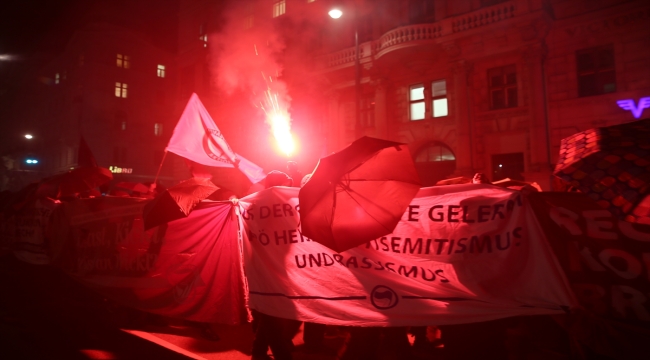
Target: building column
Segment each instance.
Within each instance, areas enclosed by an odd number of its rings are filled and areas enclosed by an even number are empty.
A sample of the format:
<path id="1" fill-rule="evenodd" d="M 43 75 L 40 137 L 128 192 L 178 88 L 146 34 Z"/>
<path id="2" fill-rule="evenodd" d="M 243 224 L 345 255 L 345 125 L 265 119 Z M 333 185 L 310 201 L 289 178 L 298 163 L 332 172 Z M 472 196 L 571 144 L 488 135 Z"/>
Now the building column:
<path id="1" fill-rule="evenodd" d="M 325 120 L 326 124 L 324 126 L 327 132 L 327 138 L 325 141 L 326 150 L 328 154 L 339 150 L 344 146 L 343 142 L 345 138 L 345 114 L 341 111 L 340 94 L 336 90 L 328 93 L 326 97 L 328 101 L 328 111 Z"/>
<path id="2" fill-rule="evenodd" d="M 373 82 L 373 86 L 375 90 L 374 100 L 375 102 L 374 109 L 375 137 L 383 139 L 390 139 L 388 119 L 387 112 L 388 110 L 386 98 L 387 88 L 387 80 L 383 79 L 378 79 Z"/>
<path id="3" fill-rule="evenodd" d="M 544 63 L 547 53 L 546 48 L 544 43 L 541 42 L 526 49 L 523 55 L 524 74 L 527 78 L 528 88 L 526 92 L 528 96 L 528 104 L 530 121 L 529 132 L 530 150 L 528 166 L 524 175 L 527 181 L 534 181 L 539 183 L 545 191 L 550 189 L 551 163 L 551 159 L 549 139 L 547 96 L 545 82 Z"/>
<path id="4" fill-rule="evenodd" d="M 453 88 L 453 92 L 449 94 L 452 105 L 451 109 L 455 114 L 457 129 L 457 141 L 455 145 L 456 167 L 455 176 L 468 176 L 474 174 L 473 153 L 474 149 L 473 145 L 471 107 L 471 88 L 469 87 L 470 79 L 473 69 L 472 63 L 461 60 L 451 64 Z"/>

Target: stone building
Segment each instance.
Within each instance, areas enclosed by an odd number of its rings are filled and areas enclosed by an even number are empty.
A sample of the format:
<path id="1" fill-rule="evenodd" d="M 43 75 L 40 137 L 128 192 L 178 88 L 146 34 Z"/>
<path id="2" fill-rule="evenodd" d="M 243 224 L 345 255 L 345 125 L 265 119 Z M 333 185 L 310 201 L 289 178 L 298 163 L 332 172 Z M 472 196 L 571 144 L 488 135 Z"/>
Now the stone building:
<path id="1" fill-rule="evenodd" d="M 86 8 L 77 9 L 79 23 L 73 27 L 62 19 L 55 27 L 55 36 L 66 44 L 39 67 L 29 71 L 17 96 L 8 120 L 15 122 L 15 127 L 34 135 L 29 153 L 40 161 L 35 165 L 23 164 L 23 154 L 16 154 L 16 160 L 23 169 L 38 169 L 39 178 L 66 171 L 79 165 L 77 157 L 80 139 L 84 138 L 100 166 L 111 169 L 116 181 L 151 182 L 158 172 L 166 145 L 177 119 L 174 102 L 177 97 L 175 63 L 176 8 L 173 1 L 158 3 L 155 9 L 145 2 L 129 5 L 98 1 Z M 173 163 L 168 161 L 162 169 L 162 181 L 175 181 Z M 173 30 L 168 34 L 163 30 L 168 27 Z M 23 181 L 15 186 L 25 186 Z"/>
<path id="2" fill-rule="evenodd" d="M 291 105 L 294 129 L 307 139 L 302 149 L 312 157 L 301 159 L 305 164 L 314 164 L 318 156 L 339 150 L 360 136 L 365 135 L 408 143 L 425 186 L 441 179 L 483 172 L 493 181 L 507 177 L 537 182 L 548 190 L 561 139 L 578 131 L 636 120 L 633 113 L 620 108 L 616 101 L 631 98 L 638 105 L 641 98 L 650 96 L 650 26 L 650 5 L 643 1 L 531 0 L 423 0 L 401 1 L 260 0 L 247 2 L 234 17 L 239 24 L 241 33 L 262 31 L 261 38 L 283 38 L 282 51 L 277 58 L 284 62 L 282 78 L 294 99 Z M 227 139 L 241 145 L 250 134 L 244 131 L 232 131 Z M 325 13 L 337 5 L 344 15 L 338 20 L 326 18 Z M 185 0 L 186 4 L 209 7 L 209 1 Z M 255 161 L 265 165 L 264 154 L 251 154 Z M 309 64 L 308 69 L 298 66 L 297 56 Z M 355 56 L 355 33 L 358 40 L 358 60 Z M 210 29 L 219 37 L 222 26 Z M 207 11 L 202 11 L 205 21 L 211 21 Z M 208 62 L 209 71 L 216 71 Z"/>
<path id="3" fill-rule="evenodd" d="M 441 178 L 483 172 L 493 181 L 506 177 L 536 181 L 549 190 L 551 171 L 557 158 L 561 138 L 594 127 L 612 125 L 635 120 L 633 114 L 620 108 L 616 101 L 630 98 L 637 102 L 650 94 L 650 26 L 650 5 L 641 1 L 440 1 L 368 2 L 358 5 L 359 17 L 375 19 L 371 35 L 365 35 L 359 43 L 360 83 L 360 121 L 354 121 L 354 77 L 350 71 L 355 65 L 354 47 L 349 47 L 325 56 L 321 69 L 328 78 L 342 78 L 333 85 L 337 88 L 330 100 L 329 131 L 335 134 L 331 146 L 336 149 L 362 134 L 395 140 L 409 144 L 424 183 L 430 185 Z"/>

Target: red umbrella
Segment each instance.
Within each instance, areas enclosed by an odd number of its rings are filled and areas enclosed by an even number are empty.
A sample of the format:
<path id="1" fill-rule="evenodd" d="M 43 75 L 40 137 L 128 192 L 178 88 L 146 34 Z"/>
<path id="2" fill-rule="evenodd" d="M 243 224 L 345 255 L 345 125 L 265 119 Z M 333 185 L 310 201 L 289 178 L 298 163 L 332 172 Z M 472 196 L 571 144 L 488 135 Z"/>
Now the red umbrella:
<path id="1" fill-rule="evenodd" d="M 109 169 L 98 167 L 80 167 L 70 171 L 47 178 L 40 183 L 36 192 L 36 196 L 47 196 L 53 198 L 59 198 L 64 196 L 68 196 L 90 190 L 109 182 L 114 178 Z"/>
<path id="2" fill-rule="evenodd" d="M 145 205 L 143 212 L 143 217 L 145 230 L 181 218 L 187 217 L 200 201 L 205 199 L 219 189 L 208 178 L 191 178 L 169 188 Z"/>
<path id="3" fill-rule="evenodd" d="M 414 164 L 407 146 L 400 143 L 367 137 L 362 137 L 341 151 L 321 159 L 308 182 L 301 189 L 299 194 L 301 226 L 304 235 L 336 251 L 341 252 L 392 232 L 411 201 L 421 186 Z"/>
<path id="4" fill-rule="evenodd" d="M 614 126 L 592 129 L 575 134 L 562 140 L 560 151 L 560 158 L 553 173 L 577 190 L 586 194 L 601 206 L 620 218 L 632 222 L 650 222 L 650 209 L 647 198 L 650 194 L 650 118 Z"/>

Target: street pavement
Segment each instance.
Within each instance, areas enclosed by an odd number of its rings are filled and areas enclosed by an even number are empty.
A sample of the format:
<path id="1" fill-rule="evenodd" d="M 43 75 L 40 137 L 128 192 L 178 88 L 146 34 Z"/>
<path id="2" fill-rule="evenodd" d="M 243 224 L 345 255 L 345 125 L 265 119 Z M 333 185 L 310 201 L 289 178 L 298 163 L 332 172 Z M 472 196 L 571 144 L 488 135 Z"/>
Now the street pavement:
<path id="1" fill-rule="evenodd" d="M 234 326 L 214 324 L 211 329 L 220 337 L 219 341 L 212 341 L 203 337 L 199 325 L 184 321 L 153 316 L 115 305 L 79 284 L 58 269 L 50 266 L 35 266 L 19 261 L 9 254 L 2 254 L 0 260 L 0 359 L 8 360 L 21 359 L 171 359 L 208 359 L 231 360 L 249 359 L 253 335 L 250 323 Z M 325 360 L 334 359 L 333 355 L 316 355 L 299 352 L 302 345 L 302 334 L 298 333 L 294 339 L 298 351 L 294 353 L 294 360 Z M 336 348 L 343 340 L 337 338 L 327 340 Z"/>
<path id="2" fill-rule="evenodd" d="M 57 360 L 96 359 L 180 359 L 239 360 L 250 359 L 253 336 L 251 325 L 247 323 L 236 326 L 213 324 L 212 331 L 220 338 L 215 341 L 203 336 L 200 324 L 177 319 L 172 319 L 149 314 L 117 305 L 78 283 L 57 268 L 49 266 L 38 266 L 25 263 L 6 253 L 0 255 L 0 360 L 26 359 L 30 360 L 51 359 Z M 344 330 L 325 338 L 327 352 L 315 354 L 303 351 L 302 327 L 293 339 L 294 347 L 293 360 L 335 360 L 337 350 L 343 345 L 345 334 Z M 381 354 L 382 344 L 378 345 Z"/>

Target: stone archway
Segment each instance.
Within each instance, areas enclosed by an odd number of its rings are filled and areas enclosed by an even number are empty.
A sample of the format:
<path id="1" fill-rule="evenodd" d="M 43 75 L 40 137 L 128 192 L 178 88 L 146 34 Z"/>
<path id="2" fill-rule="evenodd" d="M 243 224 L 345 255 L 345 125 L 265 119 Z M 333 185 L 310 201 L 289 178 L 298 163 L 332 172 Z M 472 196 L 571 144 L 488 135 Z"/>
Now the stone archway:
<path id="1" fill-rule="evenodd" d="M 448 178 L 453 174 L 456 168 L 456 157 L 452 150 L 446 145 L 438 141 L 434 141 L 425 144 L 416 151 L 414 158 L 415 166 L 421 181 L 423 187 L 435 185 L 437 181 Z"/>

